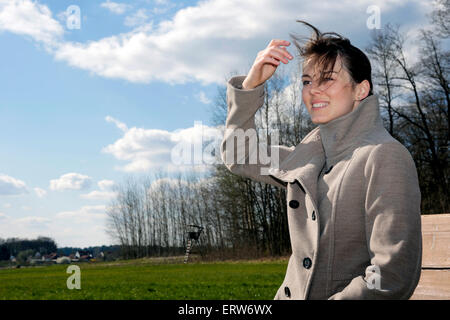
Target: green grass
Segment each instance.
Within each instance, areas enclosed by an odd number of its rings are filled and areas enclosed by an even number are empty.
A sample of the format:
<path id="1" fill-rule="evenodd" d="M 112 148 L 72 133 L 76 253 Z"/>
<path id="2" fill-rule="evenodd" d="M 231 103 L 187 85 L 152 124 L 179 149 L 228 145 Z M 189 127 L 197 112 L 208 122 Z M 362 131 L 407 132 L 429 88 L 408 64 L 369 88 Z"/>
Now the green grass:
<path id="1" fill-rule="evenodd" d="M 281 284 L 286 270 L 287 260 L 283 259 L 268 261 L 247 261 L 204 263 L 170 263 L 166 264 L 150 259 L 140 259 L 108 263 L 83 263 L 79 264 L 81 271 L 81 289 L 68 290 L 66 282 L 70 274 L 66 273 L 68 265 L 54 265 L 50 266 L 0 270 L 0 299 L 25 299 L 29 300 L 42 299 L 62 299 L 66 300 L 79 299 L 99 300 L 106 299 L 135 299 L 170 300 L 183 299 L 196 300 L 211 299 L 226 300 L 230 299 L 245 300 L 272 300 L 278 288 Z"/>

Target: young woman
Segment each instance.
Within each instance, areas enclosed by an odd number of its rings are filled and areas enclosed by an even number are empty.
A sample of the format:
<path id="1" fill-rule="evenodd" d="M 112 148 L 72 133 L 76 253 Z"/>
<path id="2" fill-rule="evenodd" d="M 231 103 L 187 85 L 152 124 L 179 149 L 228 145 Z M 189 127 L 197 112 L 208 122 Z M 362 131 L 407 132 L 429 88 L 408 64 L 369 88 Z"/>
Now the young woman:
<path id="1" fill-rule="evenodd" d="M 271 77 L 280 63 L 287 63 L 293 58 L 286 48 L 291 43 L 283 40 L 272 40 L 266 49 L 260 52 L 247 76 L 232 77 L 227 86 L 228 113 L 221 157 L 231 172 L 287 189 L 288 221 L 292 252 L 284 279 L 274 299 L 408 299 L 412 294 L 420 278 L 422 246 L 420 207 L 420 192 L 415 164 L 408 150 L 388 133 L 383 126 L 377 96 L 372 93 L 371 68 L 369 60 L 363 52 L 351 44 L 349 40 L 335 33 L 322 33 L 310 24 L 300 21 L 313 29 L 313 36 L 303 45 L 293 38 L 303 60 L 303 78 L 302 99 L 316 127 L 296 147 L 270 146 L 271 153 L 279 156 L 279 167 L 264 165 L 262 161 L 249 161 L 259 154 L 259 149 L 267 146 L 251 143 L 255 133 L 254 115 L 264 101 L 264 82 Z M 244 132 L 250 138 L 248 143 L 244 142 L 234 146 L 235 137 Z"/>

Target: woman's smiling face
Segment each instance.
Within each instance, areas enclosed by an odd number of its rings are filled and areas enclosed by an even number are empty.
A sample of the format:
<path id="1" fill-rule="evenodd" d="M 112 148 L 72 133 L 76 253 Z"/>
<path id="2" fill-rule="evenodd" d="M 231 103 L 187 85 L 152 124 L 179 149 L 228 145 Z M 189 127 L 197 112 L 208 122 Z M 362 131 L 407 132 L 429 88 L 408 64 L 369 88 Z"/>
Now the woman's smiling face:
<path id="1" fill-rule="evenodd" d="M 319 85 L 320 70 L 314 60 L 304 63 L 302 79 L 303 86 L 302 93 L 302 98 L 314 124 L 323 124 L 342 116 L 350 112 L 356 108 L 360 100 L 366 96 L 361 97 L 361 84 L 357 84 L 353 82 L 349 73 L 343 68 L 341 59 L 338 55 L 333 70 L 325 70 L 324 82 Z"/>

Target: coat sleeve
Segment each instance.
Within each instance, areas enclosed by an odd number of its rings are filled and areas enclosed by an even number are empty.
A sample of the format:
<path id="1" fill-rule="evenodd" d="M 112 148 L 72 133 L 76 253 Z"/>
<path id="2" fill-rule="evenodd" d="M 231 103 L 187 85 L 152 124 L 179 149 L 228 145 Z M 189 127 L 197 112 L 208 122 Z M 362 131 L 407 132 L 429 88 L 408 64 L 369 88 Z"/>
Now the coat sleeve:
<path id="1" fill-rule="evenodd" d="M 239 89 L 246 76 L 238 76 L 230 79 L 227 84 L 227 99 L 228 111 L 224 136 L 221 146 L 221 156 L 224 163 L 229 170 L 233 173 L 250 178 L 254 180 L 274 185 L 278 187 L 284 187 L 283 183 L 268 175 L 268 169 L 272 167 L 277 169 L 279 165 L 294 149 L 283 146 L 274 145 L 269 147 L 264 143 L 257 141 L 257 136 L 254 117 L 256 112 L 264 104 L 264 84 L 250 90 L 245 90 Z"/>
<path id="2" fill-rule="evenodd" d="M 367 184 L 365 201 L 366 221 L 366 235 L 368 251 L 371 260 L 364 274 L 355 278 L 341 291 L 333 295 L 329 299 L 408 299 L 413 293 L 418 283 L 421 271 L 422 251 L 422 241 L 420 207 L 421 197 L 416 168 L 410 153 L 403 145 L 396 141 L 391 143 L 382 144 L 375 147 L 369 155 L 364 172 Z"/>

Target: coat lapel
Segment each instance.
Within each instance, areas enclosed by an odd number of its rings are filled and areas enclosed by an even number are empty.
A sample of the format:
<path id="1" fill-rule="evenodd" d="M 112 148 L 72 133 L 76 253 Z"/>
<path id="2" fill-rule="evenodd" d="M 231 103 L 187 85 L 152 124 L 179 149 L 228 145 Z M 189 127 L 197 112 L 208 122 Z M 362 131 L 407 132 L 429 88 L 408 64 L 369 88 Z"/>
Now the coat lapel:
<path id="1" fill-rule="evenodd" d="M 286 183 L 293 183 L 296 179 L 310 196 L 314 203 L 317 203 L 317 185 L 318 177 L 325 163 L 325 154 L 321 140 L 318 126 L 316 129 L 312 130 L 281 164 L 279 169 L 270 169 L 269 174 L 278 179 Z"/>

